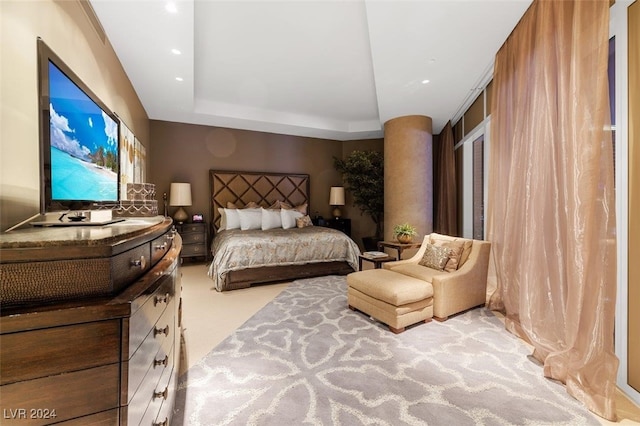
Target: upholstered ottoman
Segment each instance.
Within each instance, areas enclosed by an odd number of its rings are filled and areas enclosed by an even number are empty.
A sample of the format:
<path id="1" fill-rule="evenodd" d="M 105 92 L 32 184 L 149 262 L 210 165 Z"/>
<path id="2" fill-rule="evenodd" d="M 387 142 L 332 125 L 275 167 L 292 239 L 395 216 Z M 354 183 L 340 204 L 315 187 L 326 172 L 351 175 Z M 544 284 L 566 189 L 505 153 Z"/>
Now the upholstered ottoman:
<path id="1" fill-rule="evenodd" d="M 363 312 L 388 325 L 390 330 L 396 333 L 404 332 L 406 326 L 423 321 L 428 323 L 433 315 L 433 288 L 431 283 L 399 273 L 383 269 L 373 269 L 351 273 L 347 275 L 348 293 L 348 304 L 350 309 Z"/>

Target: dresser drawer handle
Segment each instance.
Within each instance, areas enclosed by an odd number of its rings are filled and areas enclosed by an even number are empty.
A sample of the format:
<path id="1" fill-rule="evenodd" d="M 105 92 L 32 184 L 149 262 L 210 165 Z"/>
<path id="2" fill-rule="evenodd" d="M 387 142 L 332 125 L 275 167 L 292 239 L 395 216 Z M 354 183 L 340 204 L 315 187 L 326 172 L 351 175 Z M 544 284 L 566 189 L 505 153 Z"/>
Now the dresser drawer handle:
<path id="1" fill-rule="evenodd" d="M 166 400 L 168 396 L 168 387 L 167 387 L 161 392 L 154 392 L 153 397 L 153 399 L 160 398 L 164 398 L 162 399 Z"/>
<path id="2" fill-rule="evenodd" d="M 163 296 L 155 296 L 154 301 L 154 307 L 158 305 L 156 304 L 163 303 L 168 303 L 170 297 L 169 293 L 167 293 Z"/>
<path id="3" fill-rule="evenodd" d="M 146 260 L 144 256 L 141 256 L 140 259 L 134 259 L 130 261 L 131 266 L 135 267 L 139 267 L 143 270 L 146 266 Z"/>
<path id="4" fill-rule="evenodd" d="M 169 332 L 169 325 L 167 325 L 164 329 L 158 328 L 154 328 L 154 338 L 159 334 L 163 334 L 166 336 L 168 336 Z"/>
<path id="5" fill-rule="evenodd" d="M 152 426 L 168 426 L 168 418 L 166 417 L 165 416 L 165 420 L 161 422 L 154 422 L 153 421 Z"/>
<path id="6" fill-rule="evenodd" d="M 165 355 L 164 359 L 160 360 L 154 359 L 154 368 L 157 366 L 162 365 L 166 366 L 168 363 L 168 355 Z"/>
<path id="7" fill-rule="evenodd" d="M 167 243 L 165 242 L 160 245 L 155 246 L 155 249 L 158 250 L 165 250 L 167 246 Z"/>

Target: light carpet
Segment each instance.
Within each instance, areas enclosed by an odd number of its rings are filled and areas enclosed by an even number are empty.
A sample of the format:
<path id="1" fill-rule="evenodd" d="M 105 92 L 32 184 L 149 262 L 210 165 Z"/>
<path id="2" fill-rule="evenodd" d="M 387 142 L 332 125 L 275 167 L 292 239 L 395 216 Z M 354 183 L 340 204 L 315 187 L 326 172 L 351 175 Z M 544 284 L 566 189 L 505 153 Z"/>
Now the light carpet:
<path id="1" fill-rule="evenodd" d="M 347 308 L 345 277 L 330 276 L 296 281 L 180 377 L 173 425 L 404 425 L 599 425 L 598 421 L 580 404 L 567 394 L 563 386 L 542 376 L 541 367 L 528 360 L 529 350 L 524 343 L 504 330 L 502 323 L 486 309 L 476 309 L 454 317 L 443 323 L 433 322 L 409 328 L 403 334 L 395 335 L 385 326 Z"/>

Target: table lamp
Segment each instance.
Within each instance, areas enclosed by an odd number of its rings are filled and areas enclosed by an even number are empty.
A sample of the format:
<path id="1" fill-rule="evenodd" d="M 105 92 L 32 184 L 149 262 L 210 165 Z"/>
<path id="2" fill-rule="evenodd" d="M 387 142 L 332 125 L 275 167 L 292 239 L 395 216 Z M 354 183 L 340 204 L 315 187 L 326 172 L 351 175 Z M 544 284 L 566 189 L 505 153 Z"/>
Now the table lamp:
<path id="1" fill-rule="evenodd" d="M 191 190 L 190 183 L 171 183 L 170 192 L 170 200 L 169 204 L 172 206 L 178 206 L 179 208 L 175 213 L 173 217 L 176 222 L 181 223 L 185 222 L 187 220 L 188 216 L 183 207 L 192 205 Z"/>
<path id="2" fill-rule="evenodd" d="M 345 205 L 345 194 L 344 187 L 331 187 L 330 192 L 330 197 L 329 204 L 334 206 L 333 215 L 336 219 L 341 218 L 341 211 L 339 207 Z"/>

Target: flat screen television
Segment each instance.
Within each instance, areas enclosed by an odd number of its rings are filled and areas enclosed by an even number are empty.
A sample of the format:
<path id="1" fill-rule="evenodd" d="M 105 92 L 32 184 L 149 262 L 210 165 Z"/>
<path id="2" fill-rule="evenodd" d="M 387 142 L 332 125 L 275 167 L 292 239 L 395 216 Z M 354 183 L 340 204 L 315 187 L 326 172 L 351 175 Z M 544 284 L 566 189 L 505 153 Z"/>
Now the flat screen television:
<path id="1" fill-rule="evenodd" d="M 116 116 L 41 39 L 38 39 L 38 61 L 40 113 L 41 213 L 56 211 L 92 209 L 101 204 L 116 204 L 119 200 L 119 130 L 120 122 Z"/>

